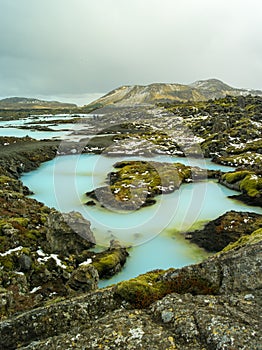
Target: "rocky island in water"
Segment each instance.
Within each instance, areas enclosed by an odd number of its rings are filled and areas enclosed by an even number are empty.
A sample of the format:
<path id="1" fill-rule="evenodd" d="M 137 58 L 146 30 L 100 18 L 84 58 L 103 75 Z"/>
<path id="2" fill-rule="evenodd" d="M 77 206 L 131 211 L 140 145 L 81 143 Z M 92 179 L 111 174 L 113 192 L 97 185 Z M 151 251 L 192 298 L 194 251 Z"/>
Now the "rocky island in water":
<path id="1" fill-rule="evenodd" d="M 37 100 L 15 99 L 0 101 L 1 150 L 0 163 L 0 347 L 6 349 L 199 349 L 261 349 L 261 317 L 262 167 L 262 92 L 234 89 L 219 81 L 212 79 L 185 86 L 177 84 L 155 84 L 148 86 L 123 87 L 84 107 L 54 102 L 50 104 Z M 38 168 L 43 163 L 59 157 L 82 154 L 101 155 L 116 161 L 112 169 L 101 174 L 102 178 L 99 184 L 80 193 L 81 207 L 88 211 L 143 212 L 182 188 L 190 188 L 191 184 L 211 181 L 233 191 L 232 198 L 249 210 L 226 210 L 216 217 L 188 230 L 179 232 L 180 239 L 203 250 L 205 257 L 201 262 L 179 268 L 157 269 L 103 288 L 98 288 L 99 281 L 109 280 L 127 266 L 132 252 L 129 245 L 114 232 L 109 232 L 107 246 L 100 247 L 91 222 L 78 211 L 61 212 L 32 197 L 32 189 L 23 184 L 21 176 Z M 190 164 L 191 159 L 209 159 L 217 168 L 210 169 Z M 215 196 L 209 203 L 211 207 L 217 205 Z M 189 158 L 189 165 L 183 162 Z"/>

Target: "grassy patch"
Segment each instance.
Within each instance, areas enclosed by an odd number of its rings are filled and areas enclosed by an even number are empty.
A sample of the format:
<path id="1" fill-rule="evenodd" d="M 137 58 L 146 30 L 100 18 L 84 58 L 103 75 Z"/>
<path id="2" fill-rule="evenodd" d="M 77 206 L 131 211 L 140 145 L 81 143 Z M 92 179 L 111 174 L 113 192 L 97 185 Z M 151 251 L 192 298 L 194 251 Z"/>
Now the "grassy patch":
<path id="1" fill-rule="evenodd" d="M 122 282 L 116 285 L 114 294 L 115 298 L 119 298 L 128 302 L 134 307 L 139 308 L 143 308 L 147 307 L 154 302 L 162 298 L 166 295 L 174 292 L 179 294 L 190 293 L 194 295 L 203 294 L 214 294 L 217 292 L 217 288 L 211 285 L 210 282 L 200 277 L 194 276 L 184 273 L 179 274 L 171 280 L 162 280 L 160 277 L 167 271 L 159 270 L 155 270 L 139 276 L 131 280 Z"/>

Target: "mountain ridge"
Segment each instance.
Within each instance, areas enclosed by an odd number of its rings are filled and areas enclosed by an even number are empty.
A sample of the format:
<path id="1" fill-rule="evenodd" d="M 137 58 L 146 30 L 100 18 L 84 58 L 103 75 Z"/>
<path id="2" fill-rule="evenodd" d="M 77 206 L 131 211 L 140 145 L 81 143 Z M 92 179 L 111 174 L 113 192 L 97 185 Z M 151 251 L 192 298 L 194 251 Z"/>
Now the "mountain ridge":
<path id="1" fill-rule="evenodd" d="M 222 98 L 228 95 L 238 96 L 245 95 L 257 95 L 262 97 L 262 91 L 258 90 L 251 90 L 232 87 L 218 79 L 211 78 L 213 79 L 199 80 L 187 85 L 186 84 L 172 83 L 152 83 L 148 85 L 123 85 L 109 92 L 97 100 L 96 100 L 85 106 L 90 107 L 94 106 L 101 107 L 128 107 L 136 105 L 150 105 L 161 102 L 181 102 L 192 101 L 196 102 L 201 101 L 205 101 L 211 99 Z"/>
<path id="2" fill-rule="evenodd" d="M 3 109 L 26 109 L 30 108 L 30 109 L 55 108 L 64 108 L 77 107 L 77 105 L 72 103 L 65 103 L 57 101 L 49 101 L 41 100 L 36 98 L 18 97 L 9 97 L 0 100 L 0 108 Z"/>

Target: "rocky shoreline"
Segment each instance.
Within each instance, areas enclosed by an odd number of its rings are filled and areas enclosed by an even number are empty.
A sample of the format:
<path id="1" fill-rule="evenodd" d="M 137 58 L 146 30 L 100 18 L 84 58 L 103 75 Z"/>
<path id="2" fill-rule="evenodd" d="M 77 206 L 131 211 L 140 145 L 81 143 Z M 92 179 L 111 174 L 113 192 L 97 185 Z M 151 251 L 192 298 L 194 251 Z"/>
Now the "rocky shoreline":
<path id="1" fill-rule="evenodd" d="M 30 171 L 36 168 L 44 161 L 54 158 L 58 147 L 58 142 L 48 141 L 37 141 L 30 139 L 5 138 L 3 142 L 5 146 L 0 158 L 0 200 L 1 204 L 0 213 L 0 302 L 1 318 L 33 308 L 38 307 L 58 298 L 65 298 L 97 288 L 99 278 L 109 278 L 120 270 L 124 264 L 128 255 L 126 248 L 122 248 L 116 241 L 112 241 L 110 247 L 102 252 L 95 252 L 89 249 L 95 246 L 95 239 L 90 228 L 90 222 L 84 219 L 81 214 L 74 212 L 63 214 L 54 209 L 47 207 L 42 203 L 27 197 L 30 191 L 18 178 L 23 171 Z"/>
<path id="2" fill-rule="evenodd" d="M 259 262 L 261 258 L 261 229 L 247 238 L 244 244 L 240 242 L 229 250 L 211 258 L 200 264 L 189 266 L 179 270 L 156 271 L 140 276 L 136 279 L 124 282 L 112 287 L 48 305 L 19 315 L 0 323 L 0 343 L 3 348 L 10 349 L 20 348 L 25 349 L 117 349 L 121 348 L 136 349 L 158 349 L 162 348 L 187 350 L 196 349 L 259 349 L 261 342 L 260 316 L 261 298 L 261 272 Z"/>

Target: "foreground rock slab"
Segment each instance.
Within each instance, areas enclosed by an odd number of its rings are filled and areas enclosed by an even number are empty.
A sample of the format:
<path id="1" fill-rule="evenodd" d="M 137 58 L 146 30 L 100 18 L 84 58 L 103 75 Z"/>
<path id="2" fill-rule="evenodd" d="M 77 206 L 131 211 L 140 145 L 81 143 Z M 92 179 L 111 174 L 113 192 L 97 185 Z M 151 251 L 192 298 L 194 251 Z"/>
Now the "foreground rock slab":
<path id="1" fill-rule="evenodd" d="M 262 230 L 257 230 L 243 243 L 236 244 L 232 249 L 214 256 L 202 263 L 183 268 L 179 270 L 171 269 L 167 271 L 154 271 L 155 277 L 148 285 L 141 282 L 141 277 L 132 281 L 140 286 L 142 292 L 170 284 L 171 288 L 169 293 L 141 309 L 135 306 L 133 300 L 121 292 L 121 284 L 103 290 L 97 291 L 41 308 L 30 311 L 4 321 L 0 325 L 0 347 L 7 349 L 163 349 L 200 350 L 239 349 L 259 349 L 261 342 L 260 318 L 261 298 L 261 256 Z M 188 292 L 193 289 L 186 282 L 190 278 L 205 281 L 214 287 L 213 292 L 208 294 L 200 291 Z M 179 291 L 179 281 L 185 285 Z"/>

